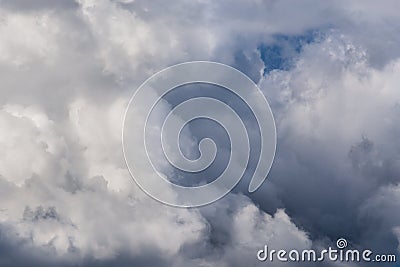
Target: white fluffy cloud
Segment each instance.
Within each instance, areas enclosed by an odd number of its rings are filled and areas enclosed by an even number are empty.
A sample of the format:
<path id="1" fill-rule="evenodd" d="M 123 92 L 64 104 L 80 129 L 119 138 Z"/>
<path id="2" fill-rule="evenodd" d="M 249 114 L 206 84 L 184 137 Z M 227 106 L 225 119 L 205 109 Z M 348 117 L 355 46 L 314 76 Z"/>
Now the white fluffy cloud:
<path id="1" fill-rule="evenodd" d="M 389 1 L 378 5 L 374 2 L 256 1 L 232 3 L 228 1 L 200 1 L 172 3 L 141 1 L 84 0 L 78 1 L 14 1 L 2 0 L 0 6 L 0 232 L 0 264 L 25 266 L 28 262 L 69 264 L 76 263 L 154 266 L 243 266 L 257 263 L 255 252 L 266 244 L 281 248 L 311 248 L 313 239 L 329 244 L 340 231 L 347 233 L 363 246 L 373 241 L 384 242 L 399 233 L 399 217 L 369 218 L 368 212 L 378 210 L 385 214 L 396 211 L 398 198 L 399 149 L 397 139 L 399 135 L 399 94 L 400 54 L 398 29 L 400 22 L 395 2 Z M 255 200 L 266 212 L 242 195 L 234 194 L 210 206 L 197 210 L 175 209 L 154 202 L 134 185 L 124 164 L 120 140 L 122 120 L 127 102 L 134 89 L 150 75 L 168 65 L 188 60 L 214 60 L 236 66 L 258 80 L 265 64 L 260 57 L 259 45 L 273 43 L 276 36 L 299 35 L 315 29 L 320 33 L 311 44 L 305 45 L 293 58 L 294 65 L 289 70 L 276 70 L 261 78 L 259 82 L 272 106 L 277 123 L 279 139 L 277 160 L 268 184 L 255 195 Z M 371 235 L 367 227 L 375 225 L 375 220 L 382 220 L 391 232 Z M 358 224 L 345 221 L 355 216 L 368 219 Z M 362 227 L 366 234 L 351 234 L 355 227 Z M 342 223 L 343 230 L 333 225 Z"/>
<path id="2" fill-rule="evenodd" d="M 368 59 L 368 52 L 365 47 L 356 45 L 352 38 L 336 31 L 329 31 L 324 38 L 314 43 L 305 46 L 294 67 L 288 71 L 274 70 L 259 83 L 269 98 L 275 111 L 278 134 L 278 150 L 272 182 L 285 191 L 279 195 L 291 213 L 301 221 L 307 217 L 307 228 L 319 234 L 323 232 L 332 239 L 345 235 L 362 246 L 381 251 L 387 250 L 396 253 L 396 244 L 392 234 L 400 224 L 399 218 L 389 216 L 394 211 L 392 204 L 397 193 L 400 155 L 397 139 L 399 135 L 399 106 L 400 94 L 398 89 L 400 69 L 400 60 L 394 59 L 382 68 L 376 68 Z"/>

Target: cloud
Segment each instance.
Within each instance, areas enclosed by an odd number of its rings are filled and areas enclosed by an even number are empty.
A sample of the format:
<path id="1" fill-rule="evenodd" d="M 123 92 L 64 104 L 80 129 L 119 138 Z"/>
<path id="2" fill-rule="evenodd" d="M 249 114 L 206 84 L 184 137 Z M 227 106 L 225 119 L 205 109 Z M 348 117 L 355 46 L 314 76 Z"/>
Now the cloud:
<path id="1" fill-rule="evenodd" d="M 377 4 L 373 2 L 261 1 L 240 2 L 200 1 L 170 3 L 142 1 L 3 1 L 0 10 L 0 168 L 0 265 L 15 266 L 37 265 L 142 266 L 229 266 L 258 265 L 255 254 L 265 243 L 278 248 L 305 248 L 332 245 L 338 237 L 346 237 L 354 246 L 398 253 L 400 220 L 395 214 L 399 195 L 399 90 L 400 54 L 398 28 L 397 2 L 389 1 Z M 213 60 L 232 65 L 243 71 L 259 84 L 271 104 L 278 128 L 278 149 L 275 163 L 267 181 L 255 194 L 243 196 L 246 180 L 232 194 L 212 205 L 199 209 L 176 209 L 164 206 L 145 195 L 132 181 L 124 164 L 120 141 L 122 120 L 127 102 L 134 89 L 153 73 L 167 66 L 189 60 Z M 272 63 L 268 50 L 276 46 L 285 65 Z M 311 40 L 304 42 L 291 41 L 311 33 Z M 198 134 L 210 132 L 206 126 Z"/>
<path id="2" fill-rule="evenodd" d="M 333 241 L 343 235 L 362 246 L 394 251 L 397 246 L 384 227 L 374 228 L 376 244 L 372 244 L 369 230 L 375 223 L 364 219 L 363 204 L 369 202 L 370 197 L 385 188 L 391 188 L 398 184 L 398 148 L 396 137 L 399 133 L 398 122 L 398 102 L 400 98 L 397 88 L 400 65 L 398 60 L 394 60 L 382 69 L 373 68 L 368 60 L 368 52 L 362 47 L 356 46 L 348 36 L 333 31 L 321 41 L 305 46 L 294 68 L 288 71 L 273 71 L 262 80 L 261 84 L 272 103 L 275 112 L 279 138 L 277 156 L 269 181 L 282 191 L 277 197 L 281 202 L 277 206 L 284 206 L 295 221 L 302 224 L 315 238 L 328 237 Z M 264 203 L 266 209 L 271 209 L 263 199 L 260 191 L 260 203 Z M 394 218 L 394 224 L 398 225 L 399 221 Z"/>
<path id="3" fill-rule="evenodd" d="M 196 210 L 170 208 L 152 200 L 134 185 L 124 165 L 120 145 L 120 133 L 121 117 L 115 114 L 123 113 L 126 102 L 119 98 L 109 106 L 98 108 L 98 104 L 87 100 L 78 99 L 69 105 L 68 118 L 61 124 L 50 120 L 43 111 L 36 107 L 5 106 L 1 113 L 2 129 L 14 129 L 3 136 L 3 145 L 9 145 L 4 149 L 12 153 L 3 154 L 2 162 L 1 195 L 2 208 L 0 215 L 2 232 L 6 232 L 1 251 L 12 251 L 2 262 L 11 266 L 24 266 L 29 262 L 58 265 L 81 264 L 99 265 L 106 264 L 157 264 L 161 266 L 179 266 L 189 263 L 216 266 L 238 262 L 236 253 L 246 248 L 246 261 L 257 262 L 253 252 L 263 246 L 265 242 L 275 242 L 274 236 L 279 236 L 279 244 L 287 246 L 297 243 L 299 247 L 311 245 L 307 235 L 293 224 L 283 210 L 273 217 L 261 211 L 247 198 L 238 196 L 226 200 L 201 213 Z M 214 252 L 214 242 L 223 242 L 221 236 L 226 236 L 228 243 L 222 243 L 221 251 Z M 258 237 L 257 242 L 250 242 L 253 237 Z M 227 213 L 227 206 L 233 214 Z M 229 225 L 232 218 L 235 222 Z M 207 258 L 201 258 L 207 253 Z M 221 255 L 224 259 L 218 260 Z"/>

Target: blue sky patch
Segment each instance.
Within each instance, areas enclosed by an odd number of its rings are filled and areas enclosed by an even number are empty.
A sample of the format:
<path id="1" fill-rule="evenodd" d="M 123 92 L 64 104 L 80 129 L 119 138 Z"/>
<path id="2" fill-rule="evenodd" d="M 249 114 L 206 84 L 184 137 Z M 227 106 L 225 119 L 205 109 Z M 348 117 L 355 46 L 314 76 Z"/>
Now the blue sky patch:
<path id="1" fill-rule="evenodd" d="M 271 43 L 264 43 L 258 46 L 258 50 L 260 51 L 261 57 L 265 65 L 264 72 L 264 76 L 275 69 L 284 70 L 288 70 L 293 64 L 294 60 L 297 56 L 302 50 L 303 46 L 314 42 L 318 31 L 308 31 L 302 35 L 276 35 Z"/>

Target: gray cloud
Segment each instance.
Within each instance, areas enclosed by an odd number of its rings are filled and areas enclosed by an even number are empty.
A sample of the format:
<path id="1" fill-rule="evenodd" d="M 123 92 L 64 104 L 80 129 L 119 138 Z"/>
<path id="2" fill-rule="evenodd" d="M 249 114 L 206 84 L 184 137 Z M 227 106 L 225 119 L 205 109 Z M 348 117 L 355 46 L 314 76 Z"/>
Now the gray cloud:
<path id="1" fill-rule="evenodd" d="M 332 241 L 344 235 L 356 244 L 381 251 L 386 250 L 396 254 L 397 242 L 393 234 L 394 228 L 398 221 L 387 228 L 388 214 L 380 217 L 365 215 L 364 204 L 370 202 L 370 198 L 385 188 L 391 188 L 399 183 L 398 147 L 395 136 L 398 136 L 398 100 L 400 96 L 397 89 L 398 59 L 381 70 L 373 68 L 369 63 L 367 53 L 362 47 L 356 47 L 348 37 L 333 32 L 321 42 L 306 46 L 295 67 L 289 71 L 277 71 L 270 74 L 261 83 L 266 93 L 273 101 L 280 138 L 275 166 L 270 176 L 270 182 L 282 191 L 280 203 L 285 207 L 294 220 L 302 225 L 316 238 L 329 237 Z M 267 206 L 259 191 L 259 201 Z"/>
<path id="2" fill-rule="evenodd" d="M 399 100 L 399 19 L 395 2 L 307 1 L 254 1 L 250 2 L 202 1 L 167 3 L 143 1 L 3 1 L 0 5 L 0 207 L 0 265 L 11 266 L 75 265 L 98 266 L 258 266 L 255 252 L 265 244 L 280 248 L 307 248 L 331 245 L 339 237 L 346 237 L 354 246 L 369 248 L 385 253 L 398 253 L 400 219 L 397 215 L 399 198 Z M 231 195 L 205 208 L 189 210 L 169 208 L 151 200 L 134 185 L 125 167 L 120 140 L 122 119 L 127 102 L 133 90 L 150 75 L 166 66 L 188 60 L 214 60 L 236 66 L 260 84 L 272 107 L 278 127 L 278 149 L 275 163 L 267 181 L 256 193 L 244 197 L 247 179 Z M 317 33 L 311 43 L 287 50 L 292 66 L 262 75 L 269 59 L 261 57 L 261 48 L 279 43 L 276 36 L 303 36 L 312 31 Z"/>

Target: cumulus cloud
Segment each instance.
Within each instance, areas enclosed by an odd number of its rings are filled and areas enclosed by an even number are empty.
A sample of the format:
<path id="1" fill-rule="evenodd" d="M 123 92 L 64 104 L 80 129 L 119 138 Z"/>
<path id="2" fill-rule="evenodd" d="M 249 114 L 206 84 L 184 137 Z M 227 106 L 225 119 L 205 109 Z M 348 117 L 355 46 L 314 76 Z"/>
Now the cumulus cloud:
<path id="1" fill-rule="evenodd" d="M 307 248 L 331 245 L 339 237 L 345 237 L 356 247 L 372 248 L 383 253 L 398 253 L 400 218 L 394 215 L 399 207 L 399 103 L 400 52 L 398 28 L 400 23 L 395 1 L 386 1 L 379 5 L 373 2 L 257 1 L 231 3 L 226 1 L 200 1 L 168 3 L 161 1 L 20 1 L 0 0 L 0 256 L 0 265 L 15 266 L 37 265 L 152 266 L 257 266 L 256 252 L 266 244 L 279 248 Z M 213 60 L 229 64 L 243 71 L 259 84 L 270 103 L 277 123 L 278 147 L 275 163 L 267 181 L 256 193 L 244 197 L 246 185 L 240 184 L 236 192 L 213 204 L 199 209 L 177 209 L 165 206 L 148 197 L 133 183 L 124 163 L 120 140 L 122 121 L 127 102 L 134 89 L 153 73 L 169 65 L 188 60 Z M 285 68 L 275 69 L 268 66 L 280 66 L 264 55 L 264 48 L 280 46 L 285 38 L 295 39 L 311 33 L 311 39 L 305 43 L 286 43 L 284 59 L 291 62 Z"/>
<path id="2" fill-rule="evenodd" d="M 317 237 L 329 237 L 332 241 L 344 234 L 356 243 L 382 250 L 384 248 L 395 251 L 395 241 L 386 232 L 384 227 L 375 230 L 374 244 L 368 236 L 372 222 L 363 220 L 366 211 L 360 207 L 369 202 L 370 197 L 385 188 L 391 188 L 398 183 L 398 150 L 396 139 L 399 133 L 398 124 L 398 101 L 400 97 L 397 89 L 399 68 L 399 60 L 394 60 L 382 69 L 373 68 L 368 60 L 365 48 L 356 46 L 349 37 L 335 31 L 328 34 L 322 41 L 306 46 L 294 68 L 289 71 L 275 71 L 263 79 L 261 84 L 277 112 L 276 120 L 280 138 L 276 160 L 271 179 L 282 190 L 280 203 L 287 208 L 289 213 Z M 388 220 L 382 216 L 383 223 Z"/>

